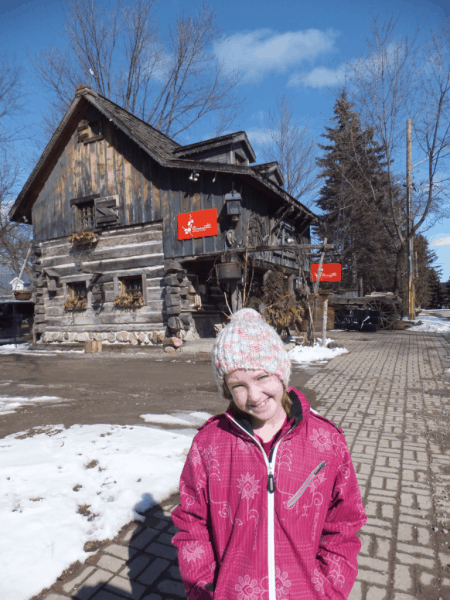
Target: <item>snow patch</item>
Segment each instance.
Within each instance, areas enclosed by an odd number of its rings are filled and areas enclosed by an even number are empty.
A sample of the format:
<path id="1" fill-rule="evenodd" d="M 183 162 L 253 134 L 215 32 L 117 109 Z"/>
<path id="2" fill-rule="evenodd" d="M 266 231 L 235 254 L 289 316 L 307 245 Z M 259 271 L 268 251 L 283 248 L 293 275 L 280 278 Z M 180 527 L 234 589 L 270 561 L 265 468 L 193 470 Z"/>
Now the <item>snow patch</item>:
<path id="1" fill-rule="evenodd" d="M 195 412 L 193 413 L 179 413 L 175 415 L 161 414 L 145 414 L 140 416 L 145 422 L 159 424 L 192 425 L 200 426 L 213 415 L 205 412 Z"/>
<path id="2" fill-rule="evenodd" d="M 28 398 L 26 397 L 17 396 L 1 397 L 0 395 L 0 415 L 16 413 L 16 409 L 23 406 L 28 405 L 28 406 L 41 403 L 54 403 L 67 402 L 67 400 L 58 397 L 50 396 L 44 396 Z"/>
<path id="3" fill-rule="evenodd" d="M 146 422 L 158 424 L 167 424 L 186 425 L 190 423 L 186 420 L 172 415 L 150 414 L 144 414 L 139 416 Z"/>
<path id="4" fill-rule="evenodd" d="M 30 350 L 30 344 L 26 343 L 21 344 L 8 344 L 0 345 L 0 354 L 22 354 L 38 356 L 44 355 L 45 356 L 49 356 L 54 355 L 60 353 L 84 353 L 84 350 L 61 350 L 57 349 L 53 350 Z"/>
<path id="5" fill-rule="evenodd" d="M 344 348 L 338 348 L 330 349 L 321 345 L 321 338 L 316 338 L 316 342 L 313 347 L 303 346 L 297 346 L 288 352 L 291 361 L 302 364 L 333 359 L 341 354 L 348 353 L 348 350 Z M 327 343 L 333 340 L 326 338 L 326 343 Z"/>

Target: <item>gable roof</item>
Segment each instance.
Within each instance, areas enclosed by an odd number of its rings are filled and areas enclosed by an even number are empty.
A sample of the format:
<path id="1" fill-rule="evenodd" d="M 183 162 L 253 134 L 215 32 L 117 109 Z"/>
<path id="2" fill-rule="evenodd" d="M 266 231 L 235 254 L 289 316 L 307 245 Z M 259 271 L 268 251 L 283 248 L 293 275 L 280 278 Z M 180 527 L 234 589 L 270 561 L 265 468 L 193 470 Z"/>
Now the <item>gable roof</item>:
<path id="1" fill-rule="evenodd" d="M 228 164 L 182 158 L 178 155 L 193 147 L 200 147 L 205 150 L 205 144 L 220 145 L 229 138 L 232 142 L 241 141 L 248 147 L 250 155 L 255 155 L 244 131 L 185 146 L 181 145 L 150 125 L 81 83 L 77 88 L 75 97 L 17 198 L 9 212 L 10 220 L 20 222 L 26 217 L 31 223 L 31 209 L 49 175 L 56 164 L 64 148 L 65 134 L 79 123 L 87 107 L 92 104 L 98 111 L 111 121 L 152 158 L 162 166 L 172 168 L 182 168 L 203 171 L 238 173 L 250 182 L 278 197 L 295 206 L 310 217 L 311 221 L 319 221 L 319 217 L 313 213 L 274 182 L 268 179 L 249 166 Z"/>
<path id="2" fill-rule="evenodd" d="M 158 155 L 166 160 L 172 160 L 173 156 L 172 152 L 182 146 L 149 124 L 130 113 L 113 102 L 87 88 L 82 88 L 76 94 L 88 96 L 89 101 L 102 113 L 106 116 L 111 115 L 114 123 L 121 122 L 128 130 L 131 133 L 145 145 L 147 149 L 154 149 Z"/>

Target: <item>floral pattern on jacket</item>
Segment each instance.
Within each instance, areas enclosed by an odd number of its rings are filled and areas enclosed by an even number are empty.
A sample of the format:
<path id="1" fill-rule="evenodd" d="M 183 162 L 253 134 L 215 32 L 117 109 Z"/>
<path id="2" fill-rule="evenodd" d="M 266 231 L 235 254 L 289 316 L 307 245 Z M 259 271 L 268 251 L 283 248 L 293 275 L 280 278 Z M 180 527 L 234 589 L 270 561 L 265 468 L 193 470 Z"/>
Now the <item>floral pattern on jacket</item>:
<path id="1" fill-rule="evenodd" d="M 275 489 L 273 493 L 273 536 L 275 563 L 269 571 L 269 502 L 267 457 L 252 435 L 247 421 L 231 410 L 211 418 L 202 426 L 193 441 L 180 480 L 180 504 L 172 513 L 172 520 L 178 531 L 171 542 L 177 547 L 179 566 L 188 600 L 331 600 L 347 600 L 357 575 L 357 557 L 361 544 L 356 532 L 367 522 L 355 473 L 343 432 L 327 419 L 310 412 L 309 402 L 298 390 L 289 389 L 294 405 L 272 454 Z"/>

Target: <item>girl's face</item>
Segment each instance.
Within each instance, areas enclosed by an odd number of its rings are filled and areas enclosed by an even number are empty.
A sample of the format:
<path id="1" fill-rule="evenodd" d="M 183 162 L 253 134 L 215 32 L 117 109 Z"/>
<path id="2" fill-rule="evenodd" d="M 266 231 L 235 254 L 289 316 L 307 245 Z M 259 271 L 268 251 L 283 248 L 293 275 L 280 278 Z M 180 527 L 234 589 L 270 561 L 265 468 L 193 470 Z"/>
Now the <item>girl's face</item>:
<path id="1" fill-rule="evenodd" d="M 261 427 L 267 423 L 274 423 L 279 419 L 286 415 L 281 403 L 284 391 L 283 386 L 279 378 L 275 375 L 268 375 L 266 371 L 262 370 L 238 370 L 226 376 L 226 382 L 236 405 L 240 410 L 250 415 L 254 426 Z"/>

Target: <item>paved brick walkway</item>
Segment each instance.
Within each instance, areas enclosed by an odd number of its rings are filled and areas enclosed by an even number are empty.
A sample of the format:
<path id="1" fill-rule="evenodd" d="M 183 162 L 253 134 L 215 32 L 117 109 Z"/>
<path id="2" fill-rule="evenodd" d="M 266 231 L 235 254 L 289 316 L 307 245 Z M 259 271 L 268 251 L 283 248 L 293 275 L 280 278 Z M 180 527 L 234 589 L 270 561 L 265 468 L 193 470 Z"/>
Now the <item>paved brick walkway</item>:
<path id="1" fill-rule="evenodd" d="M 346 346 L 350 353 L 334 359 L 309 380 L 308 387 L 315 390 L 320 403 L 319 411 L 344 429 L 358 476 L 368 520 L 360 535 L 363 545 L 359 560 L 359 575 L 349 600 L 450 600 L 450 544 L 448 512 L 450 508 L 450 452 L 449 421 L 450 378 L 443 373 L 450 365 L 450 339 L 441 334 L 405 332 L 333 333 L 332 337 Z M 111 543 L 89 558 L 87 562 L 39 598 L 43 600 L 118 600 L 123 597 L 141 600 L 173 600 L 185 597 L 176 562 L 176 550 L 170 543 L 175 532 L 170 519 L 170 511 L 179 501 L 175 496 L 147 519 L 148 528 L 133 523 Z"/>

